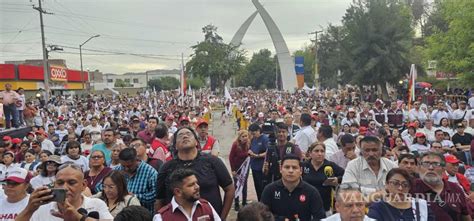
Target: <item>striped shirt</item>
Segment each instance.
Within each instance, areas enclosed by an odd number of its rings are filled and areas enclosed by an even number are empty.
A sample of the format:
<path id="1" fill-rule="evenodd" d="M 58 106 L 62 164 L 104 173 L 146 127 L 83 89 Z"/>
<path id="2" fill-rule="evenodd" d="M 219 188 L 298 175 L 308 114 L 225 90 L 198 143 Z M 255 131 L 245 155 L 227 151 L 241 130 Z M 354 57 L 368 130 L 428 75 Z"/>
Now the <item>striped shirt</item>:
<path id="1" fill-rule="evenodd" d="M 154 213 L 154 204 L 156 197 L 156 190 L 157 178 L 158 172 L 152 167 L 145 162 L 141 161 L 134 175 L 130 177 L 130 176 L 125 175 L 127 182 L 127 187 L 128 191 L 134 194 L 139 200 L 142 206 L 146 208 L 151 212 Z M 125 169 L 121 165 L 114 169 L 117 170 L 122 171 Z"/>

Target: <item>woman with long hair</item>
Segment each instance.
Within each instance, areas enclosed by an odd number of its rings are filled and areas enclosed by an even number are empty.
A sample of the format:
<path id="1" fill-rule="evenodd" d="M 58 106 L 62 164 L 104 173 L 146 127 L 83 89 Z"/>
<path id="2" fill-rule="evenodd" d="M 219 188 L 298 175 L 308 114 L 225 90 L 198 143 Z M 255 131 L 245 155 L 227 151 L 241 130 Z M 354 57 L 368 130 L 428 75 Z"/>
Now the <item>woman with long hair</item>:
<path id="1" fill-rule="evenodd" d="M 412 186 L 413 179 L 410 175 L 407 170 L 399 168 L 394 168 L 387 173 L 386 180 L 386 184 L 385 186 L 387 194 L 382 200 L 371 204 L 369 208 L 368 217 L 378 220 L 392 221 L 405 220 L 430 221 L 434 221 L 435 219 L 425 200 L 410 197 L 409 191 Z"/>
<path id="2" fill-rule="evenodd" d="M 442 118 L 440 121 L 440 127 L 437 129 L 441 129 L 443 132 L 447 132 L 451 138 L 452 135 L 454 135 L 454 131 L 451 127 L 450 129 L 449 122 L 450 121 L 446 118 Z"/>
<path id="3" fill-rule="evenodd" d="M 103 190 L 92 197 L 103 199 L 102 200 L 108 205 L 109 211 L 114 217 L 121 211 L 125 208 L 129 206 L 134 206 L 132 205 L 140 206 L 140 202 L 139 202 L 138 198 L 130 194 L 127 189 L 127 182 L 123 175 L 120 171 L 112 171 L 104 177 L 103 182 Z"/>
<path id="4" fill-rule="evenodd" d="M 426 136 L 425 134 L 421 132 L 417 132 L 413 141 L 413 143 L 410 147 L 410 151 L 413 152 L 420 154 L 427 152 L 430 150 L 430 145 L 427 141 Z"/>
<path id="5" fill-rule="evenodd" d="M 250 145 L 250 136 L 248 130 L 240 130 L 236 139 L 233 143 L 229 156 L 229 160 L 231 167 L 232 175 L 234 179 L 234 186 L 237 182 L 237 176 L 244 171 L 238 171 L 248 156 L 248 152 Z M 247 199 L 247 181 L 246 179 L 242 192 L 242 206 L 244 206 L 248 203 L 246 201 Z M 239 197 L 235 197 L 235 210 L 238 211 L 240 207 L 239 202 Z M 247 173 L 249 171 L 245 171 Z"/>
<path id="6" fill-rule="evenodd" d="M 37 167 L 39 166 L 39 162 L 35 160 L 36 156 L 35 155 L 35 151 L 31 149 L 28 149 L 24 155 L 24 160 L 25 161 L 21 162 L 20 167 L 25 169 L 29 171 L 30 172 L 35 173 Z"/>
<path id="7" fill-rule="evenodd" d="M 58 171 L 58 169 L 61 164 L 61 160 L 60 156 L 54 155 L 50 155 L 46 161 L 42 162 L 40 166 L 37 166 L 41 169 L 38 175 L 31 179 L 31 184 L 33 188 L 34 189 L 35 189 L 42 186 L 53 186 L 56 179 L 55 175 Z"/>

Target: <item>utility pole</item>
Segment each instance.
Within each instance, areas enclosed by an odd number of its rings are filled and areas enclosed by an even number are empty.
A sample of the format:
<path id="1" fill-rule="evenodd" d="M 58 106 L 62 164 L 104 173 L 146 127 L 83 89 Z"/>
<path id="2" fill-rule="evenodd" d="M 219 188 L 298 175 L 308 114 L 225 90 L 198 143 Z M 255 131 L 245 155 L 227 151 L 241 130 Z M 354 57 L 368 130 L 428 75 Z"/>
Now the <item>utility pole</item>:
<path id="1" fill-rule="evenodd" d="M 79 45 L 80 57 L 80 61 L 81 75 L 81 79 L 82 83 L 83 91 L 85 90 L 85 81 L 83 69 L 82 51 L 82 46 L 84 45 L 89 41 L 94 38 L 100 37 L 100 35 L 94 35 L 87 39 L 86 41 Z M 90 94 L 90 85 L 89 83 L 88 91 Z M 90 73 L 88 72 L 87 72 L 88 74 Z M 89 79 L 88 79 L 89 81 L 91 80 Z"/>
<path id="2" fill-rule="evenodd" d="M 320 88 L 319 73 L 318 58 L 317 53 L 318 45 L 317 47 L 318 41 L 318 33 L 324 32 L 322 31 L 317 31 L 317 30 L 315 31 L 307 34 L 313 34 L 315 35 L 315 39 L 310 41 L 314 42 L 314 51 L 315 55 L 314 68 L 314 78 L 315 76 L 314 82 L 314 86 L 319 90 Z"/>
<path id="3" fill-rule="evenodd" d="M 42 9 L 41 0 L 38 0 L 39 7 L 33 7 L 33 9 L 37 10 L 39 13 L 40 17 L 40 21 L 41 35 L 42 41 L 43 61 L 44 81 L 44 87 L 46 92 L 45 94 L 45 98 L 44 98 L 46 102 L 49 102 L 49 98 L 51 91 L 50 92 L 49 80 L 49 76 L 50 76 L 49 72 L 48 58 L 47 51 L 45 43 L 44 24 L 43 23 L 43 13 L 46 14 L 53 14 L 47 12 Z"/>

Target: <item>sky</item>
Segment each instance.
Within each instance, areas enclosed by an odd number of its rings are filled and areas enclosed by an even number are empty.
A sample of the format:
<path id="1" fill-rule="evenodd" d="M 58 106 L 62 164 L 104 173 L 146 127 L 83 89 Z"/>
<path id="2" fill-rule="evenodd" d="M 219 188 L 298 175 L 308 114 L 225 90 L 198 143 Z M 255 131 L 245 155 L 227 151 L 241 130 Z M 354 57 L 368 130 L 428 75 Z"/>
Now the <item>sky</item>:
<path id="1" fill-rule="evenodd" d="M 79 45 L 95 34 L 101 36 L 92 39 L 82 47 L 84 70 L 98 70 L 104 73 L 122 74 L 128 72 L 140 72 L 156 69 L 179 69 L 181 62 L 181 53 L 186 61 L 192 53 L 191 47 L 204 39 L 201 28 L 208 24 L 213 24 L 218 28 L 217 33 L 228 43 L 239 27 L 256 9 L 250 0 L 42 0 L 43 9 L 54 14 L 44 15 L 46 45 L 59 45 L 64 51 L 50 52 L 50 59 L 65 59 L 69 69 L 80 70 Z M 260 0 L 279 28 L 291 53 L 309 44 L 314 36 L 307 33 L 326 28 L 329 23 L 340 24 L 343 16 L 353 0 Z M 13 60 L 42 59 L 41 38 L 39 14 L 31 5 L 38 6 L 38 0 L 0 0 L 0 63 Z M 267 48 L 274 52 L 272 41 L 259 14 L 254 20 L 242 42 L 242 48 L 246 50 L 249 58 L 260 49 Z"/>

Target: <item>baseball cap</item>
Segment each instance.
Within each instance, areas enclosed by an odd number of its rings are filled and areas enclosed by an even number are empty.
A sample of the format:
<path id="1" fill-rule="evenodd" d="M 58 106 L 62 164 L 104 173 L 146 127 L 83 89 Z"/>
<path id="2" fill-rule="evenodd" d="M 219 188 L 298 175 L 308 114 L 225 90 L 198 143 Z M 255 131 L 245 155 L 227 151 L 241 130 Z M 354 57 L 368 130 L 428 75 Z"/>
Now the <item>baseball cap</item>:
<path id="1" fill-rule="evenodd" d="M 457 128 L 465 128 L 465 126 L 461 123 L 459 123 L 455 126 L 457 126 Z"/>
<path id="2" fill-rule="evenodd" d="M 54 162 L 58 164 L 61 164 L 61 160 L 60 156 L 56 155 L 51 155 L 47 158 L 49 159 L 45 162 L 50 162 L 48 161 Z"/>
<path id="3" fill-rule="evenodd" d="M 27 170 L 19 167 L 16 167 L 9 171 L 8 175 L 5 180 L 6 181 L 12 181 L 18 183 L 27 183 L 31 180 L 32 176 Z"/>
<path id="4" fill-rule="evenodd" d="M 186 116 L 181 116 L 179 119 L 179 123 L 181 123 L 183 121 L 188 121 L 189 123 L 190 119 Z"/>
<path id="5" fill-rule="evenodd" d="M 447 163 L 451 163 L 453 164 L 461 162 L 459 161 L 461 160 L 457 159 L 457 157 L 453 155 L 449 155 L 445 156 L 445 160 Z"/>
<path id="6" fill-rule="evenodd" d="M 13 139 L 9 136 L 4 136 L 3 139 L 3 141 L 10 141 Z"/>
<path id="7" fill-rule="evenodd" d="M 19 144 L 23 141 L 19 138 L 13 138 L 12 141 L 12 143 L 17 144 Z"/>
<path id="8" fill-rule="evenodd" d="M 196 124 L 196 128 L 200 127 L 200 125 L 204 124 L 208 125 L 208 122 L 207 121 L 203 119 L 199 119 Z"/>
<path id="9" fill-rule="evenodd" d="M 48 134 L 45 132 L 41 130 L 34 133 L 37 135 L 41 135 L 47 137 L 48 137 Z"/>
<path id="10" fill-rule="evenodd" d="M 417 132 L 415 135 L 415 137 L 418 137 L 416 138 L 421 137 L 426 137 L 426 135 L 425 134 L 421 132 Z"/>

